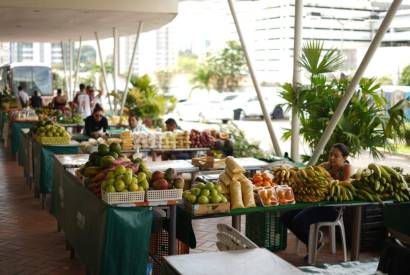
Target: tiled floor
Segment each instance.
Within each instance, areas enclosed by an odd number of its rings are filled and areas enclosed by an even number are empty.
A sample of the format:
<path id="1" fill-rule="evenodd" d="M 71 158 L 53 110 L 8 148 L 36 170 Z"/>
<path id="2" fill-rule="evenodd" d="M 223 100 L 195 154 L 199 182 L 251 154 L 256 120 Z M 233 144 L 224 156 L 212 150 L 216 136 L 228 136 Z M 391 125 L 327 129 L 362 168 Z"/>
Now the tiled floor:
<path id="1" fill-rule="evenodd" d="M 40 200 L 34 198 L 32 193 L 25 183 L 22 170 L 17 164 L 4 150 L 0 148 L 0 274 L 85 274 L 85 270 L 78 259 L 70 260 L 69 251 L 65 250 L 65 241 L 62 233 L 57 232 L 55 219 L 45 210 L 41 210 Z M 216 239 L 216 224 L 221 223 L 230 224 L 230 218 L 212 219 L 195 221 L 194 225 L 197 238 L 197 249 L 191 250 L 191 254 L 210 251 L 216 251 L 215 243 Z M 297 266 L 304 265 L 303 257 L 305 253 L 302 248 L 298 255 L 293 252 L 295 244 L 293 235 L 289 235 L 288 249 L 277 254 Z M 340 248 L 335 256 L 331 254 L 327 246 L 319 255 L 319 262 L 334 263 L 343 260 Z M 377 256 L 377 253 L 362 253 L 362 259 Z"/>
<path id="2" fill-rule="evenodd" d="M 3 149 L 0 149 L 0 274 L 69 274 L 85 274 L 84 269 L 78 260 L 70 260 L 70 255 L 69 251 L 65 250 L 65 241 L 62 233 L 58 233 L 55 219 L 45 210 L 41 210 L 41 205 L 39 200 L 35 199 L 25 182 L 22 169 L 18 166 L 16 162 L 6 155 Z"/>

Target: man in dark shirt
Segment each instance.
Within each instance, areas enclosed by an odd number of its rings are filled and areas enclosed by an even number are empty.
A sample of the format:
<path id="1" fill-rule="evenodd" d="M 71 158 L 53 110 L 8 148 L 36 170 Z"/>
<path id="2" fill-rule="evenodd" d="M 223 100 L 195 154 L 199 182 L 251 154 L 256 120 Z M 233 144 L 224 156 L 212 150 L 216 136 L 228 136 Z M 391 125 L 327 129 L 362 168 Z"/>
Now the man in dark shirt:
<path id="1" fill-rule="evenodd" d="M 97 104 L 93 111 L 92 115 L 87 117 L 85 120 L 85 127 L 84 125 L 85 135 L 86 135 L 93 138 L 97 138 L 106 135 L 106 133 L 105 133 L 109 126 L 108 125 L 108 121 L 104 116 L 104 111 L 102 107 L 98 104 Z"/>

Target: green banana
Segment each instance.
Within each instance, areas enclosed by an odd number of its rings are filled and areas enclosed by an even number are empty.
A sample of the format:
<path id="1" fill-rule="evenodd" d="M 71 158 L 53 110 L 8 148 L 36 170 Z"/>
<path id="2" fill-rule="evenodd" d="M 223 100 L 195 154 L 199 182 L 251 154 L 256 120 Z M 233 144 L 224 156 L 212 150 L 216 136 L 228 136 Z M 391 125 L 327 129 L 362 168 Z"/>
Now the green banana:
<path id="1" fill-rule="evenodd" d="M 395 179 L 400 180 L 400 174 L 392 168 L 387 166 L 382 166 L 390 175 L 392 177 L 397 178 Z"/>
<path id="2" fill-rule="evenodd" d="M 359 168 L 355 174 L 354 177 L 355 180 L 360 181 L 362 177 L 363 169 L 361 168 Z"/>
<path id="3" fill-rule="evenodd" d="M 383 179 L 387 179 L 389 181 L 391 180 L 391 176 L 390 175 L 383 167 L 384 166 L 378 166 L 379 170 L 380 168 L 381 174 Z"/>
<path id="4" fill-rule="evenodd" d="M 368 167 L 370 170 L 374 171 L 374 174 L 379 180 L 382 176 L 382 174 L 380 169 L 379 166 L 373 163 L 371 164 L 369 164 Z"/>

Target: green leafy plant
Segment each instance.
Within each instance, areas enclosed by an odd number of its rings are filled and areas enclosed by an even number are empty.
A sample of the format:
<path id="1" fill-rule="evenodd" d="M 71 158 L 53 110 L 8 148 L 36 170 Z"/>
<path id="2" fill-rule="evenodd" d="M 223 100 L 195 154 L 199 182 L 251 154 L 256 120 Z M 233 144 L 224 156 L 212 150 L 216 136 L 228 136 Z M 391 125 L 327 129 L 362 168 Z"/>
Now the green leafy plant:
<path id="1" fill-rule="evenodd" d="M 410 65 L 408 65 L 402 70 L 399 80 L 399 84 L 402 85 L 410 85 Z"/>
<path id="2" fill-rule="evenodd" d="M 359 87 L 355 92 L 325 148 L 320 160 L 326 160 L 332 144 L 337 143 L 344 143 L 350 148 L 350 152 L 354 156 L 365 150 L 369 150 L 375 159 L 384 156 L 379 149 L 383 148 L 388 151 L 395 151 L 395 142 L 404 139 L 405 124 L 404 109 L 409 100 L 405 100 L 386 110 L 386 98 L 379 92 L 380 84 L 373 78 L 361 78 Z M 310 74 L 310 85 L 294 87 L 289 83 L 283 84 L 281 95 L 289 103 L 285 104 L 287 108 L 298 108 L 301 124 L 300 133 L 313 152 L 348 87 L 350 79 L 346 77 L 337 78 L 326 75 L 335 71 L 342 65 L 343 58 L 336 49 L 325 50 L 321 42 L 308 42 L 303 49 L 300 65 Z M 288 139 L 291 135 L 291 131 L 287 130 L 282 137 Z M 310 156 L 304 156 L 305 161 Z"/>
<path id="3" fill-rule="evenodd" d="M 134 113 L 140 117 L 145 119 L 147 118 L 155 120 L 160 118 L 163 115 L 169 112 L 174 108 L 176 103 L 176 99 L 171 96 L 166 96 L 158 93 L 158 88 L 152 84 L 151 80 L 148 75 L 144 75 L 140 77 L 136 76 L 132 76 L 130 81 L 133 86 L 129 91 L 127 97 L 125 106 L 127 111 Z"/>
<path id="4" fill-rule="evenodd" d="M 213 88 L 221 92 L 226 90 L 231 91 L 238 87 L 246 72 L 246 62 L 241 45 L 236 41 L 228 41 L 226 47 L 217 53 L 209 53 L 206 59 L 203 63 L 199 64 L 197 70 L 196 70 L 192 79 L 192 83 L 197 87 L 209 89 Z"/>

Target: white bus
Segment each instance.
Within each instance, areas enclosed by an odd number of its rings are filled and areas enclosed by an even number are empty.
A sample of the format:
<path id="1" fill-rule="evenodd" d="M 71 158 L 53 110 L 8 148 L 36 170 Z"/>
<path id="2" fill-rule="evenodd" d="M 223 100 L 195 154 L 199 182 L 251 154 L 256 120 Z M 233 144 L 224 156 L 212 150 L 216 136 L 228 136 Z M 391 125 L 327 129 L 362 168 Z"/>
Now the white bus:
<path id="1" fill-rule="evenodd" d="M 10 91 L 12 91 L 12 95 L 18 97 L 18 87 L 22 86 L 29 96 L 33 95 L 34 91 L 38 91 L 40 95 L 45 97 L 45 98 L 53 96 L 52 85 L 52 78 L 51 67 L 43 64 L 29 63 L 11 63 L 0 66 L 0 91 L 4 91 L 6 88 Z"/>

